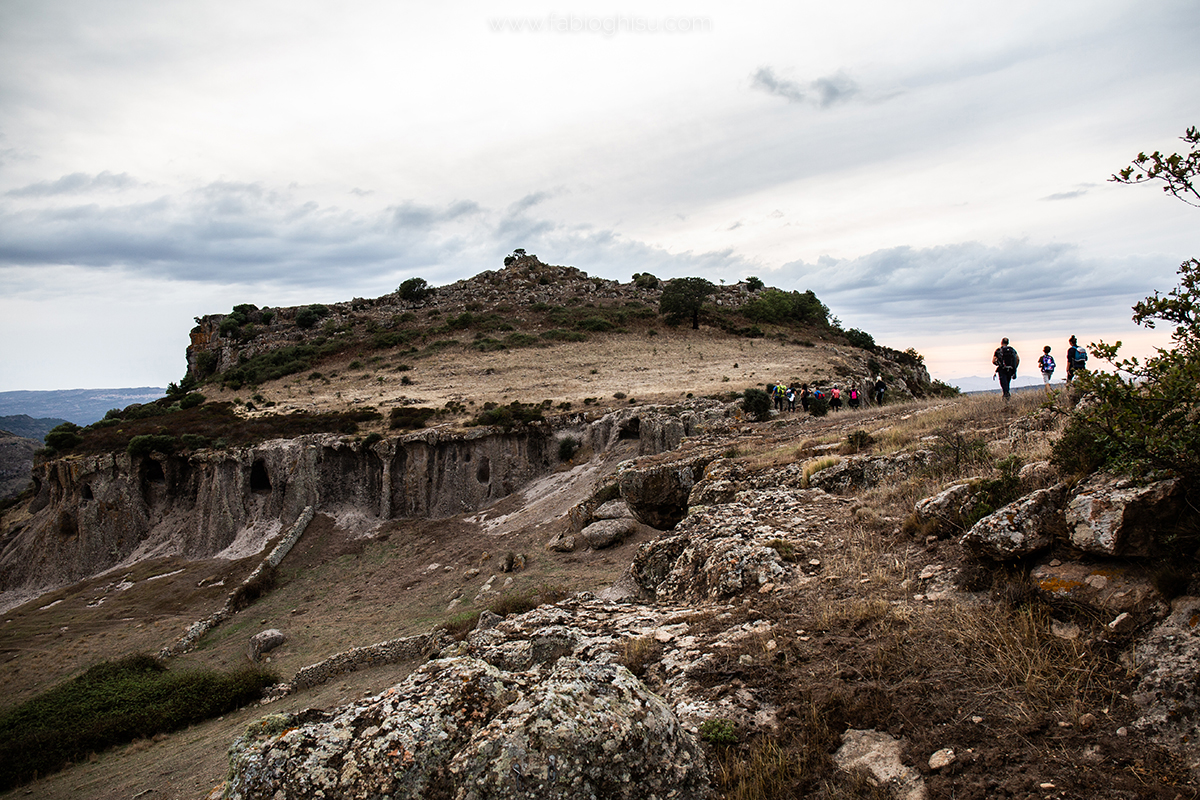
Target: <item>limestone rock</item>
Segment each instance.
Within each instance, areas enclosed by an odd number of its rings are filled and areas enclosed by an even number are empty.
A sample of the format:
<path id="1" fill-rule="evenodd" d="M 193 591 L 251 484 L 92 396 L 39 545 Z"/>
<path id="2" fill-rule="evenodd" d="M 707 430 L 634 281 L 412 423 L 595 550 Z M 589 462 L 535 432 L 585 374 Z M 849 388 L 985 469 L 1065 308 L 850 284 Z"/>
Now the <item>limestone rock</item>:
<path id="1" fill-rule="evenodd" d="M 659 602 L 689 603 L 724 599 L 748 591 L 754 591 L 780 578 L 785 572 L 779 553 L 776 549 L 744 541 L 739 537 L 722 537 L 695 541 L 682 551 L 665 580 L 653 589 Z"/>
<path id="2" fill-rule="evenodd" d="M 568 531 L 562 531 L 556 535 L 546 544 L 546 548 L 555 552 L 562 552 L 567 553 L 574 552 L 577 546 L 576 535 Z"/>
<path id="3" fill-rule="evenodd" d="M 587 526 L 581 533 L 582 538 L 594 549 L 601 549 L 618 544 L 636 530 L 636 524 L 633 519 L 625 518 L 623 519 L 603 519 Z"/>
<path id="4" fill-rule="evenodd" d="M 969 480 L 952 484 L 937 494 L 918 501 L 914 507 L 914 512 L 920 521 L 936 521 L 941 528 L 954 526 L 969 509 L 972 496 L 972 490 Z"/>
<path id="5" fill-rule="evenodd" d="M 652 597 L 671 572 L 677 559 L 691 541 L 687 534 L 674 536 L 662 536 L 655 540 L 640 544 L 630 569 L 635 582 Z"/>
<path id="6" fill-rule="evenodd" d="M 653 463 L 641 465 L 637 462 L 628 462 L 621 467 L 618 473 L 618 483 L 621 494 L 634 518 L 643 523 L 660 530 L 671 530 L 687 515 L 688 499 L 691 488 L 702 475 L 706 466 L 716 458 L 715 454 L 699 454 L 662 463 Z"/>
<path id="7" fill-rule="evenodd" d="M 1128 479 L 1098 472 L 1080 486 L 1066 509 L 1066 523 L 1071 542 L 1083 551 L 1113 556 L 1130 555 L 1145 555 L 1153 543 L 1155 532 L 1172 525 L 1179 514 L 1182 492 L 1177 479 L 1158 481 L 1146 486 L 1140 486 Z"/>
<path id="8" fill-rule="evenodd" d="M 842 735 L 842 746 L 834 753 L 834 761 L 842 770 L 866 769 L 880 783 L 890 788 L 895 797 L 905 800 L 926 800 L 928 794 L 922 778 L 918 771 L 903 764 L 901 757 L 903 741 L 895 739 L 886 733 L 870 730 L 859 730 L 849 729 Z"/>
<path id="9" fill-rule="evenodd" d="M 1031 571 L 1030 579 L 1034 588 L 1050 602 L 1068 601 L 1106 613 L 1117 615 L 1124 613 L 1147 612 L 1157 613 L 1162 602 L 1149 577 L 1136 565 L 1111 562 L 1095 565 L 1072 562 L 1056 563 L 1037 564 Z"/>
<path id="10" fill-rule="evenodd" d="M 1139 665 L 1140 679 L 1132 698 L 1142 714 L 1134 725 L 1147 733 L 1151 739 L 1184 755 L 1194 776 L 1200 776 L 1200 692 L 1195 677 L 1200 673 L 1200 597 L 1180 597 L 1173 602 L 1171 613 L 1138 644 L 1135 650 L 1135 663 Z"/>
<path id="11" fill-rule="evenodd" d="M 1039 490 L 1015 501 L 978 521 L 962 538 L 964 546 L 976 553 L 997 560 L 1010 560 L 1030 555 L 1051 547 L 1062 528 L 1060 504 L 1066 488 L 1062 485 Z"/>
<path id="12" fill-rule="evenodd" d="M 286 642 L 287 638 L 282 632 L 276 629 L 268 629 L 257 634 L 252 637 L 250 643 L 250 652 L 252 660 L 257 661 L 264 654 L 280 646 Z"/>
<path id="13" fill-rule="evenodd" d="M 624 501 L 619 499 L 615 499 L 604 503 L 595 510 L 592 515 L 594 520 L 606 520 L 628 518 L 631 516 L 628 508 Z"/>
<path id="14" fill-rule="evenodd" d="M 399 800 L 431 797 L 486 798 L 703 798 L 710 797 L 708 768 L 702 750 L 662 699 L 653 694 L 622 666 L 561 659 L 549 674 L 504 672 L 473 657 L 430 661 L 402 683 L 377 696 L 337 710 L 303 712 L 262 731 L 256 725 L 231 748 L 231 777 L 224 794 L 229 800 L 334 797 L 356 800 L 386 796 Z"/>
<path id="15" fill-rule="evenodd" d="M 933 456 L 932 451 L 921 450 L 914 453 L 902 453 L 891 456 L 856 456 L 845 459 L 837 464 L 822 470 L 812 475 L 809 480 L 809 487 L 837 493 L 876 486 L 897 476 L 910 473 L 916 469 L 929 463 Z"/>
<path id="16" fill-rule="evenodd" d="M 706 467 L 703 478 L 691 489 L 688 502 L 690 506 L 705 505 L 718 505 L 731 502 L 742 485 L 746 471 L 744 466 L 728 459 L 723 458 L 712 462 Z"/>

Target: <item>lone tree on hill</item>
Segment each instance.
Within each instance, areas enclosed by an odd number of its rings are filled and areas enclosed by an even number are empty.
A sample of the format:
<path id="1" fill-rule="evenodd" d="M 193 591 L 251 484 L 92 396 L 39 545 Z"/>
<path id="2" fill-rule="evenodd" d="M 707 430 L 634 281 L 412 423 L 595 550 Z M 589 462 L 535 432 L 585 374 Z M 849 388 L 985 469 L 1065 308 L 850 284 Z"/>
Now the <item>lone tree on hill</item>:
<path id="1" fill-rule="evenodd" d="M 1142 362 L 1135 358 L 1118 359 L 1119 342 L 1112 346 L 1101 342 L 1090 346 L 1095 354 L 1115 367 L 1116 373 L 1086 372 L 1077 380 L 1077 388 L 1093 394 L 1099 402 L 1078 408 L 1071 424 L 1054 450 L 1056 462 L 1082 471 L 1102 467 L 1141 475 L 1163 469 L 1173 471 L 1194 490 L 1200 482 L 1200 351 L 1200 260 L 1193 258 L 1182 263 L 1178 270 L 1180 284 L 1165 296 L 1158 293 L 1134 305 L 1132 321 L 1153 329 L 1156 319 L 1175 325 L 1170 349 L 1156 348 L 1156 353 Z M 1200 175 L 1200 132 L 1193 126 L 1182 139 L 1193 146 L 1187 155 L 1138 154 L 1133 163 L 1109 179 L 1121 183 L 1164 182 L 1164 189 L 1188 204 L 1200 207 L 1200 196 L 1193 181 Z"/>
<path id="2" fill-rule="evenodd" d="M 666 316 L 668 321 L 676 324 L 690 316 L 693 330 L 699 330 L 699 315 L 704 302 L 716 292 L 716 286 L 706 279 L 694 277 L 672 279 L 664 286 L 660 301 L 660 312 Z"/>

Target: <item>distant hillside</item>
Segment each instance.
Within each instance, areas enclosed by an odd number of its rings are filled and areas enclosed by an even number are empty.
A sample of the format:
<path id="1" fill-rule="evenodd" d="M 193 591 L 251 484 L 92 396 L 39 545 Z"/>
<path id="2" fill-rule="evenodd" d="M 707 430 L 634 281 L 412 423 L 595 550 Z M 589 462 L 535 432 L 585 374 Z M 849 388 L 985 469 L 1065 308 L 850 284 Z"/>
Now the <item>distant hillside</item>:
<path id="1" fill-rule="evenodd" d="M 36 419 L 26 414 L 7 416 L 0 416 L 0 430 L 25 438 L 41 442 L 49 431 L 68 420 L 57 418 L 42 418 Z"/>
<path id="2" fill-rule="evenodd" d="M 39 440 L 12 435 L 4 430 L 0 430 L 0 501 L 21 493 L 31 483 L 31 472 L 34 453 L 41 445 Z"/>
<path id="3" fill-rule="evenodd" d="M 34 418 L 55 418 L 54 425 L 66 420 L 80 425 L 87 425 L 103 418 L 107 411 L 114 408 L 122 408 L 133 403 L 143 403 L 162 397 L 166 389 L 155 387 L 139 387 L 135 388 L 80 389 L 45 391 L 18 391 L 0 392 L 0 416 L 25 415 Z M 23 433 L 5 425 L 0 425 L 3 429 L 41 440 L 44 432 L 36 437 Z"/>

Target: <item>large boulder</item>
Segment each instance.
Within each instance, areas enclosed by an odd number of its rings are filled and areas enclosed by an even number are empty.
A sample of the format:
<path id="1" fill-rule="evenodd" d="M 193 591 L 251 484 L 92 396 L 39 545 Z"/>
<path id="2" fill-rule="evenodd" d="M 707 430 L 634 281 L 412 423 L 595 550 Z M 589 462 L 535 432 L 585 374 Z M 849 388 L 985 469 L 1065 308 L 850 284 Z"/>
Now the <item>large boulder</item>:
<path id="1" fill-rule="evenodd" d="M 705 453 L 660 463 L 625 462 L 618 471 L 618 484 L 620 492 L 634 518 L 643 523 L 659 530 L 672 530 L 687 514 L 688 500 L 691 489 L 702 476 L 707 465 L 717 458 L 715 454 Z"/>
<path id="2" fill-rule="evenodd" d="M 1176 479 L 1161 480 L 1147 485 L 1140 485 L 1129 479 L 1098 472 L 1088 478 L 1078 489 L 1066 508 L 1066 526 L 1072 544 L 1084 551 L 1109 556 L 1129 556 L 1150 555 L 1156 540 L 1156 534 L 1174 527 L 1180 515 L 1183 497 L 1182 488 Z"/>
<path id="3" fill-rule="evenodd" d="M 551 671 L 506 672 L 475 658 L 461 657 L 430 661 L 404 681 L 381 694 L 336 710 L 284 715 L 254 726 L 231 747 L 231 775 L 223 795 L 230 800 L 292 800 L 336 797 L 344 800 L 452 798 L 464 800 L 535 798 L 709 798 L 709 772 L 702 750 L 665 703 L 621 665 L 588 663 L 561 657 Z"/>
<path id="4" fill-rule="evenodd" d="M 1097 564 L 1074 562 L 1061 562 L 1056 559 L 1046 563 L 1037 564 L 1030 572 L 1030 580 L 1033 587 L 1048 602 L 1061 604 L 1065 601 L 1078 607 L 1087 607 L 1108 615 L 1139 612 L 1158 613 L 1165 611 L 1162 601 L 1145 567 L 1131 562 L 1108 561 Z"/>
<path id="5" fill-rule="evenodd" d="M 691 541 L 690 535 L 681 535 L 663 536 L 639 546 L 630 569 L 634 580 L 642 590 L 653 596 L 672 570 L 676 561 Z"/>
<path id="6" fill-rule="evenodd" d="M 603 549 L 619 543 L 636 531 L 637 525 L 633 519 L 627 517 L 616 519 L 602 519 L 587 526 L 580 535 L 592 549 Z"/>
<path id="7" fill-rule="evenodd" d="M 682 551 L 664 580 L 652 590 L 657 600 L 670 603 L 697 603 L 721 600 L 750 591 L 755 591 L 782 578 L 786 572 L 777 549 L 736 537 L 721 537 L 694 540 Z"/>
<path id="8" fill-rule="evenodd" d="M 1065 494 L 1065 485 L 1058 486 L 1033 492 L 981 519 L 963 536 L 962 544 L 976 554 L 999 560 L 1009 560 L 1024 557 L 1051 548 L 1062 529 L 1061 502 Z"/>
<path id="9" fill-rule="evenodd" d="M 1184 755 L 1193 774 L 1200 777 L 1200 691 L 1196 678 L 1200 671 L 1200 597 L 1179 597 L 1173 602 L 1171 614 L 1141 640 L 1135 650 L 1135 661 L 1141 676 L 1132 698 L 1142 714 L 1134 724 L 1155 741 Z"/>
<path id="10" fill-rule="evenodd" d="M 845 459 L 810 476 L 809 487 L 837 493 L 877 486 L 898 476 L 907 475 L 929 463 L 933 457 L 933 452 L 926 450 L 921 450 L 914 453 L 901 453 L 889 456 L 856 456 Z"/>

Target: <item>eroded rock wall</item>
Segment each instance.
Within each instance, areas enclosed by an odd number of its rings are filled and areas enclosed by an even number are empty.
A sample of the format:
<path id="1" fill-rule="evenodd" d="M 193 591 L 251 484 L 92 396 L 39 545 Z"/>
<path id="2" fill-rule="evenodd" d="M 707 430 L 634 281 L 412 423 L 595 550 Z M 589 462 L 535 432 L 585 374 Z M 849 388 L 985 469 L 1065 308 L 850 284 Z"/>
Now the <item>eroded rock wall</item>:
<path id="1" fill-rule="evenodd" d="M 307 505 L 330 514 L 349 509 L 371 521 L 403 517 L 440 517 L 473 510 L 509 494 L 553 467 L 549 432 L 533 427 L 522 432 L 499 433 L 486 429 L 461 434 L 424 431 L 367 446 L 335 435 L 315 435 L 267 442 L 248 448 L 132 458 L 124 453 L 60 459 L 39 466 L 34 472 L 36 495 L 27 518 L 6 532 L 0 546 L 0 593 L 27 590 L 78 581 L 118 565 L 163 555 L 203 558 L 219 555 L 248 555 L 261 549 L 284 526 L 292 523 Z"/>

